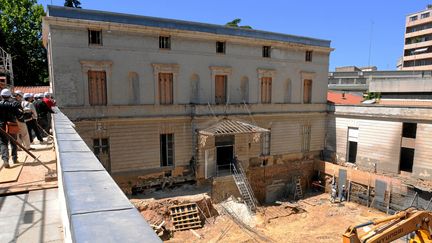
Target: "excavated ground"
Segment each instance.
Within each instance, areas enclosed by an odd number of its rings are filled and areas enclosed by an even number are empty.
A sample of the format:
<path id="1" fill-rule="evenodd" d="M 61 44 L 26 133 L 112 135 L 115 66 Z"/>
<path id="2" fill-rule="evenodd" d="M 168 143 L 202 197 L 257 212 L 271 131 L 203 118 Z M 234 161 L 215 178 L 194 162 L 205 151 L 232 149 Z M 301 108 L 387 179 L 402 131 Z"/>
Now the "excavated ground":
<path id="1" fill-rule="evenodd" d="M 374 209 L 365 207 L 351 202 L 345 202 L 341 204 L 334 204 L 330 203 L 328 194 L 308 195 L 305 199 L 292 203 L 285 202 L 280 205 L 272 206 L 260 206 L 256 215 L 251 218 L 243 212 L 242 204 L 231 201 L 213 205 L 207 193 L 194 194 L 196 195 L 157 199 L 151 198 L 130 200 L 150 223 L 156 225 L 165 220 L 166 233 L 162 240 L 173 242 L 300 242 L 341 242 L 342 233 L 351 225 L 362 223 L 372 219 L 384 217 L 385 214 Z M 196 202 L 203 211 L 202 220 L 203 228 L 181 231 L 172 231 L 173 228 L 167 207 L 189 202 Z M 228 214 L 224 208 L 235 208 L 235 213 Z M 232 215 L 247 223 L 242 225 Z"/>

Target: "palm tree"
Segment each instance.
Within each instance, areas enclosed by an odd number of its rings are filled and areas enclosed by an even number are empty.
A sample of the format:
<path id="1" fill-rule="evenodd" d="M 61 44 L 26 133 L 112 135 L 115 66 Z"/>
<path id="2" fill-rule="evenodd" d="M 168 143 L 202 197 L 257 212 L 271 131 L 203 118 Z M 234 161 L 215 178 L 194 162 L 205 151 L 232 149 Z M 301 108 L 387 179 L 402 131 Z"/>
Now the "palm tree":
<path id="1" fill-rule="evenodd" d="M 69 7 L 77 8 L 81 8 L 80 4 L 81 6 L 81 4 L 79 0 L 65 0 L 64 6 Z"/>

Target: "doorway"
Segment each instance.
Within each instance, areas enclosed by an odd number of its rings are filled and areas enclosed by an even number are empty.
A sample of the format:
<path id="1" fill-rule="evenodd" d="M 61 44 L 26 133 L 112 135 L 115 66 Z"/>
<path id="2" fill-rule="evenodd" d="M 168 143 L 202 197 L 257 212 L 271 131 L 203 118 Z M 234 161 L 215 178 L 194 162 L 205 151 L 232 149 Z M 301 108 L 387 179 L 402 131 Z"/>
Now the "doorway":
<path id="1" fill-rule="evenodd" d="M 348 129 L 347 154 L 347 162 L 356 163 L 357 152 L 358 142 L 358 128 L 350 127 Z"/>
<path id="2" fill-rule="evenodd" d="M 216 156 L 216 160 L 217 170 L 230 170 L 230 164 L 232 163 L 234 156 L 234 136 L 232 135 L 228 135 L 224 136 L 216 136 L 215 138 Z"/>

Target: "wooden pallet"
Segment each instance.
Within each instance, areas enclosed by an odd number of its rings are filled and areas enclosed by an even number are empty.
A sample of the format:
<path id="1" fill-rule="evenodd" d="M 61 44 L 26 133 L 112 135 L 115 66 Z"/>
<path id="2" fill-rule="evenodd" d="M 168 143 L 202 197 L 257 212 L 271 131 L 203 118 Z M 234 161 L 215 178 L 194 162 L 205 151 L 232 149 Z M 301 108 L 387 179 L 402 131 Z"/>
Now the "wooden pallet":
<path id="1" fill-rule="evenodd" d="M 198 207 L 196 203 L 187 203 L 189 204 L 185 204 L 173 206 L 169 207 L 170 212 L 172 221 L 174 226 L 174 230 L 176 231 L 189 229 L 200 228 L 202 227 L 201 222 L 199 215 Z"/>

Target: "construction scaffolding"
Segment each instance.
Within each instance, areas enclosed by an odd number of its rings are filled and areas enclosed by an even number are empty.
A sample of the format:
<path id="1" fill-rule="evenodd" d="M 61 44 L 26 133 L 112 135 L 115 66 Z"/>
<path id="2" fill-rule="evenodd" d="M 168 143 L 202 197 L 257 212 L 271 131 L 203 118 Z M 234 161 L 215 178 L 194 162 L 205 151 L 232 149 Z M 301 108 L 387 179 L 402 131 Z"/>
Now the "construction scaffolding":
<path id="1" fill-rule="evenodd" d="M 0 88 L 3 88 L 14 85 L 14 79 L 12 63 L 12 58 L 10 54 L 0 47 Z"/>

